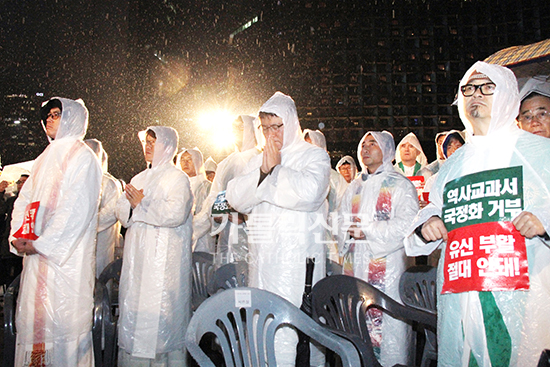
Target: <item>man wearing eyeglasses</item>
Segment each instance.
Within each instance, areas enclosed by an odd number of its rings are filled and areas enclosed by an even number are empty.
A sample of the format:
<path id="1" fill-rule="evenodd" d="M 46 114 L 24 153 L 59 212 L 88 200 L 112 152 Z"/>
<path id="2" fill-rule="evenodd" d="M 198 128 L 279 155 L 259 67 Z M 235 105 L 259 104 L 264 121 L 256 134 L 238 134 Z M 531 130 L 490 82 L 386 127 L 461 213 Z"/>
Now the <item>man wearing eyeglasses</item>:
<path id="1" fill-rule="evenodd" d="M 442 248 L 438 278 L 438 366 L 527 366 L 536 365 L 542 350 L 550 348 L 550 255 L 550 171 L 545 158 L 550 156 L 550 141 L 521 130 L 515 125 L 520 103 L 516 79 L 510 69 L 477 61 L 466 73 L 460 84 L 458 103 L 459 114 L 466 129 L 467 143 L 453 154 L 442 167 L 430 194 L 430 204 L 420 211 L 409 230 L 410 235 L 404 240 L 408 256 L 428 255 L 437 248 Z"/>
<path id="2" fill-rule="evenodd" d="M 15 361 L 14 366 L 66 366 L 91 367 L 93 362 L 91 322 L 93 315 L 93 289 L 95 278 L 95 243 L 102 172 L 96 156 L 83 141 L 88 125 L 88 111 L 82 100 L 55 98 L 45 103 L 40 110 L 42 123 L 51 143 L 34 162 L 31 173 L 15 202 L 12 215 L 10 241 L 13 252 L 24 257 L 16 316 L 17 335 Z"/>
<path id="3" fill-rule="evenodd" d="M 545 76 L 538 76 L 530 78 L 522 88 L 520 92 L 521 103 L 518 118 L 518 125 L 521 129 L 542 137 L 550 138 L 550 83 Z"/>
<path id="4" fill-rule="evenodd" d="M 314 283 L 322 278 L 325 270 L 325 245 L 323 241 L 324 227 L 317 221 L 326 215 L 326 199 L 329 191 L 330 159 L 325 150 L 304 141 L 294 101 L 288 96 L 277 91 L 260 109 L 261 129 L 266 141 L 263 152 L 250 160 L 242 174 L 229 182 L 227 189 L 227 200 L 238 212 L 250 215 L 247 220 L 249 247 L 249 286 L 267 290 L 283 297 L 299 307 L 302 299 L 306 269 L 306 258 L 315 258 Z M 295 365 L 297 336 L 292 329 L 285 327 L 277 333 L 275 340 L 277 366 Z M 323 358 L 316 350 L 312 350 L 311 366 L 324 365 Z"/>

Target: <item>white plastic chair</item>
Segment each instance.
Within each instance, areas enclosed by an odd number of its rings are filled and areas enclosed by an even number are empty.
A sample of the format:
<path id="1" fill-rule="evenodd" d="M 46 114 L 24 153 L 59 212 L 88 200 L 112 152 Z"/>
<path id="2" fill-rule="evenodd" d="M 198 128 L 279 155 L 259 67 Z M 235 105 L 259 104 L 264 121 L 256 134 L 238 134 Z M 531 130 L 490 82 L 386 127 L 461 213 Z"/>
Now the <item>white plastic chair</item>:
<path id="1" fill-rule="evenodd" d="M 201 367 L 214 367 L 215 365 L 199 345 L 204 335 L 213 334 L 217 337 L 227 367 L 244 366 L 264 367 L 269 366 L 276 366 L 274 343 L 275 332 L 282 326 L 290 326 L 301 331 L 320 344 L 333 351 L 341 357 L 343 367 L 359 367 L 361 363 L 357 352 L 352 343 L 336 335 L 304 314 L 300 309 L 284 299 L 270 292 L 253 288 L 242 288 L 225 290 L 204 301 L 194 314 L 188 327 L 185 340 L 186 347 L 191 355 Z"/>

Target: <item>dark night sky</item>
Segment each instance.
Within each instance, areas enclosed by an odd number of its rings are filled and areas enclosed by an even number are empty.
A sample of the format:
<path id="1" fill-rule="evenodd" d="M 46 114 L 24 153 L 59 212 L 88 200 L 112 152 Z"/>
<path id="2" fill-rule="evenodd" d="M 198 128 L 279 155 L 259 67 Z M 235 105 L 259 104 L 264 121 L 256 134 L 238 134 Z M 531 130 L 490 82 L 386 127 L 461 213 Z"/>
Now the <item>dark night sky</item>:
<path id="1" fill-rule="evenodd" d="M 145 167 L 135 132 L 149 125 L 160 124 L 174 125 L 180 131 L 180 145 L 189 147 L 203 143 L 204 137 L 183 122 L 199 101 L 206 101 L 215 106 L 224 107 L 223 86 L 225 75 L 216 65 L 217 59 L 212 54 L 218 52 L 221 40 L 256 11 L 244 2 L 197 1 L 176 1 L 160 0 L 151 2 L 116 0 L 82 1 L 60 0 L 14 1 L 3 1 L 0 7 L 0 57 L 1 63 L 0 86 L 1 94 L 43 91 L 46 97 L 59 96 L 84 99 L 90 112 L 90 125 L 87 137 L 95 137 L 102 141 L 110 157 L 110 170 L 114 175 L 127 180 Z M 213 154 L 218 161 L 229 152 L 200 146 L 206 157 Z M 163 95 L 150 89 L 157 77 L 165 80 Z M 153 52 L 158 49 L 164 52 L 164 58 L 170 62 L 164 65 L 153 57 Z M 252 101 L 252 107 L 257 108 L 256 101 Z M 171 17 L 169 24 L 164 19 Z"/>

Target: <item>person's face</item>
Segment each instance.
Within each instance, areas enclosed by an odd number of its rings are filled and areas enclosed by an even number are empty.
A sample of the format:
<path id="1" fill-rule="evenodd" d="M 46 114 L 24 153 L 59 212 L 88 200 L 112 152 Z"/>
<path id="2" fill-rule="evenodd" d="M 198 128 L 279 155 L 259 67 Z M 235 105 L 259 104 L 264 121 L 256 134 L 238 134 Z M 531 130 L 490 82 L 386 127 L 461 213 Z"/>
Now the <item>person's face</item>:
<path id="1" fill-rule="evenodd" d="M 405 143 L 400 145 L 399 150 L 400 148 L 400 153 L 402 162 L 404 163 L 408 163 L 408 166 L 414 165 L 415 160 L 416 162 L 416 157 L 418 156 L 419 152 L 414 146 L 407 142 Z"/>
<path id="2" fill-rule="evenodd" d="M 181 168 L 189 177 L 193 177 L 197 175 L 195 167 L 193 163 L 191 154 L 188 152 L 186 152 L 182 154 L 180 162 Z"/>
<path id="3" fill-rule="evenodd" d="M 383 154 L 380 148 L 378 143 L 372 135 L 368 135 L 362 144 L 361 149 L 361 156 L 363 164 L 367 167 L 369 173 L 373 173 L 382 165 L 383 159 Z"/>
<path id="4" fill-rule="evenodd" d="M 462 147 L 463 144 L 457 139 L 455 138 L 451 138 L 450 141 L 447 146 L 447 158 L 449 158 L 458 148 Z"/>
<path id="5" fill-rule="evenodd" d="M 445 135 L 440 135 L 437 140 L 437 146 L 438 154 L 438 158 L 444 159 L 443 148 L 442 146 L 445 139 Z"/>
<path id="6" fill-rule="evenodd" d="M 47 116 L 46 121 L 46 132 L 48 136 L 52 139 L 55 139 L 56 136 L 59 128 L 61 117 L 61 110 L 56 107 L 51 109 Z"/>
<path id="7" fill-rule="evenodd" d="M 284 136 L 284 126 L 282 118 L 277 116 L 271 116 L 269 115 L 261 118 L 261 126 L 263 134 L 266 140 L 272 139 L 274 142 L 277 149 L 281 150 L 283 146 Z"/>
<path id="8" fill-rule="evenodd" d="M 23 186 L 28 178 L 29 177 L 23 176 L 22 175 L 16 183 L 17 187 L 17 191 L 20 192 Z"/>
<path id="9" fill-rule="evenodd" d="M 154 155 L 154 150 L 156 139 L 151 136 L 147 134 L 145 140 L 145 154 L 144 152 L 146 162 L 151 163 L 152 163 Z"/>
<path id="10" fill-rule="evenodd" d="M 474 133 L 477 135 L 485 135 L 488 130 L 491 118 L 491 114 L 493 99 L 493 95 L 485 95 L 481 93 L 481 89 L 477 88 L 472 96 L 468 97 L 464 96 L 466 114 L 474 128 Z M 482 78 L 480 79 L 472 79 L 466 83 L 475 86 L 487 83 L 493 83 L 489 78 Z"/>
<path id="11" fill-rule="evenodd" d="M 352 179 L 352 168 L 350 164 L 348 163 L 344 163 L 346 164 L 341 165 L 338 169 L 340 173 L 348 183 L 350 183 Z"/>
<path id="12" fill-rule="evenodd" d="M 211 182 L 213 182 L 213 180 L 215 176 L 215 172 L 213 171 L 206 171 L 206 175 L 207 179 Z"/>
<path id="13" fill-rule="evenodd" d="M 535 96 L 528 99 L 524 100 L 520 107 L 520 113 L 518 117 L 518 122 L 521 129 L 537 135 L 539 135 L 550 139 L 550 98 L 542 96 Z"/>

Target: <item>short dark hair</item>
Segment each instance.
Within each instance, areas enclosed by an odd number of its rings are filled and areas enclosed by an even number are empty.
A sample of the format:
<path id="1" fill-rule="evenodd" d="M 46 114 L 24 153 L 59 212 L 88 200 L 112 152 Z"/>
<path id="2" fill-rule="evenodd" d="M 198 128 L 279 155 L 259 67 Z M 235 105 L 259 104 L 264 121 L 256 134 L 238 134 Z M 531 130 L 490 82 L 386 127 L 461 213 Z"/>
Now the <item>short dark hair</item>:
<path id="1" fill-rule="evenodd" d="M 155 139 L 157 139 L 156 133 L 151 129 L 147 129 L 146 134 L 147 135 Z"/>
<path id="2" fill-rule="evenodd" d="M 27 178 L 31 175 L 27 174 L 21 174 L 20 177 L 25 177 Z"/>
<path id="3" fill-rule="evenodd" d="M 52 99 L 51 99 L 44 105 L 40 108 L 40 119 L 45 123 L 47 119 L 47 115 L 49 114 L 51 110 L 55 108 L 59 108 L 62 113 L 62 103 L 59 99 L 55 98 L 54 98 Z"/>
<path id="4" fill-rule="evenodd" d="M 265 112 L 259 112 L 259 118 L 261 119 L 269 117 L 280 117 L 275 114 L 276 113 Z"/>

